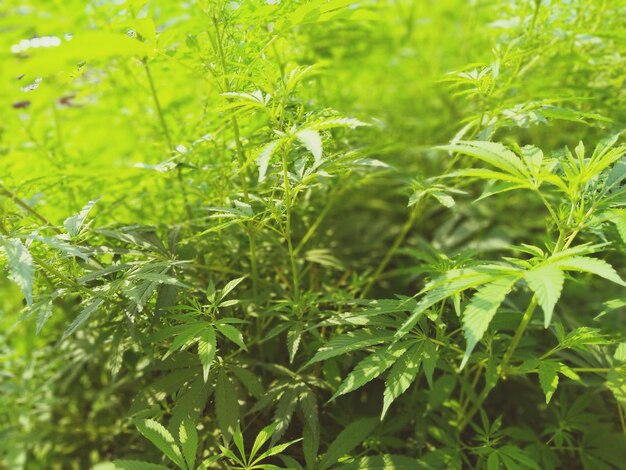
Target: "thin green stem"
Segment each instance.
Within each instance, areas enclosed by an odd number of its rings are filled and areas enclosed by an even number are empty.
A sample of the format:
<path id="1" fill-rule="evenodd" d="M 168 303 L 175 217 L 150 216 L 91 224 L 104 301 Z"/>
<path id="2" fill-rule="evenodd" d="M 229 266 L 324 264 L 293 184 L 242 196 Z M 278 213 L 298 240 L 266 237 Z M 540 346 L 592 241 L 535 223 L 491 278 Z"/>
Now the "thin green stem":
<path id="1" fill-rule="evenodd" d="M 499 366 L 501 375 L 506 373 L 506 368 L 522 337 L 526 329 L 530 322 L 538 304 L 537 298 L 534 295 L 526 310 L 511 342 L 503 357 L 502 361 Z"/>
<path id="2" fill-rule="evenodd" d="M 10 199 L 19 207 L 28 213 L 32 215 L 48 226 L 52 230 L 59 234 L 63 232 L 54 225 L 45 217 L 33 208 L 28 204 L 22 200 L 14 193 L 7 188 L 0 182 L 0 194 L 4 195 Z"/>
<path id="3" fill-rule="evenodd" d="M 282 161 L 283 177 L 284 193 L 285 215 L 285 237 L 287 242 L 292 274 L 292 280 L 293 284 L 294 296 L 297 300 L 299 297 L 299 284 L 297 267 L 295 259 L 295 253 L 292 240 L 292 227 L 291 208 L 292 204 L 291 197 L 291 187 L 289 179 L 287 155 L 288 157 L 288 145 L 285 145 L 285 149 L 282 153 Z"/>
<path id="4" fill-rule="evenodd" d="M 243 193 L 245 203 L 250 205 L 250 198 L 248 188 L 248 178 L 244 171 L 246 167 L 246 158 L 245 153 L 241 139 L 239 125 L 236 115 L 231 115 L 231 125 L 235 140 L 237 157 L 239 164 L 239 178 Z M 253 290 L 253 295 L 254 299 L 258 299 L 258 286 L 259 282 L 257 253 L 255 233 L 255 229 L 252 220 L 247 225 L 246 231 L 248 239 Z M 224 78 L 223 88 L 226 92 L 231 91 L 231 82 L 227 79 L 228 73 L 226 58 L 223 46 L 222 34 L 220 33 L 219 22 L 216 16 L 212 16 L 212 20 L 215 31 L 215 35 L 214 46 L 219 56 Z"/>

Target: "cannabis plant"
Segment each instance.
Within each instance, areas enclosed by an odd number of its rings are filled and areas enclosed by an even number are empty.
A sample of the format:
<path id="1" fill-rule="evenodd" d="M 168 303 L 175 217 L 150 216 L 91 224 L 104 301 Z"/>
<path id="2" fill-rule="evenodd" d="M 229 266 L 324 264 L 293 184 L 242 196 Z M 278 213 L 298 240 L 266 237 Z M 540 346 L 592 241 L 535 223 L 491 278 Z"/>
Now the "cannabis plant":
<path id="1" fill-rule="evenodd" d="M 190 0 L 65 1 L 9 0 L 0 7 L 0 469 L 234 470 L 621 469 L 626 461 L 626 192 L 624 3 L 599 0 L 515 0 L 510 2 L 447 0 Z"/>

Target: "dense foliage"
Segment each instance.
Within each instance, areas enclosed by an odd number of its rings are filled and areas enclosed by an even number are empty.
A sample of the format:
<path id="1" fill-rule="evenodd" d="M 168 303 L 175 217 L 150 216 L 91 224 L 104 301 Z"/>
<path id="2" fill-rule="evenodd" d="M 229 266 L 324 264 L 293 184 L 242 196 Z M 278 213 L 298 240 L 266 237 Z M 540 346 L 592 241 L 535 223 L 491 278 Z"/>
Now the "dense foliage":
<path id="1" fill-rule="evenodd" d="M 15 469 L 381 469 L 620 469 L 626 461 L 626 256 L 626 147 L 622 135 L 626 121 L 626 4 L 621 0 L 188 0 L 7 0 L 0 7 L 0 468 Z"/>

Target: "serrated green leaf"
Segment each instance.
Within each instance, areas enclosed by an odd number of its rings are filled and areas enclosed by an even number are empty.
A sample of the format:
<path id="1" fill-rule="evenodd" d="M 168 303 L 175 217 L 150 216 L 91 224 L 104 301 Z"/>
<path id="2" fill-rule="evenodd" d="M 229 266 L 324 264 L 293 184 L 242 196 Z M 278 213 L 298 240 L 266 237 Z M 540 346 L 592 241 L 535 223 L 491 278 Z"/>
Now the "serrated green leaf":
<path id="1" fill-rule="evenodd" d="M 80 234 L 83 228 L 84 223 L 89 213 L 98 200 L 99 199 L 95 199 L 90 201 L 83 207 L 79 213 L 69 217 L 64 221 L 64 226 L 71 237 L 75 237 Z"/>
<path id="2" fill-rule="evenodd" d="M 465 366 L 476 344 L 481 340 L 490 323 L 506 296 L 512 289 L 519 278 L 502 278 L 489 283 L 480 288 L 474 295 L 464 312 L 462 321 L 464 334 L 467 341 L 467 347 L 461 365 L 461 369 Z"/>
<path id="3" fill-rule="evenodd" d="M 491 165 L 515 176 L 522 177 L 526 176 L 526 169 L 521 159 L 514 153 L 501 144 L 487 141 L 460 141 L 456 143 L 440 147 L 443 149 L 468 155 L 481 160 Z"/>
<path id="4" fill-rule="evenodd" d="M 179 430 L 179 440 L 185 460 L 189 468 L 191 469 L 195 468 L 195 464 L 198 447 L 198 434 L 195 425 L 190 421 L 186 420 L 181 423 Z"/>
<path id="5" fill-rule="evenodd" d="M 626 244 L 626 210 L 623 209 L 619 210 L 615 209 L 609 213 L 609 219 L 615 226 L 621 238 L 623 243 Z"/>
<path id="6" fill-rule="evenodd" d="M 400 344 L 399 343 L 387 349 L 383 347 L 361 360 L 344 380 L 339 387 L 331 399 L 331 401 L 340 396 L 356 390 L 380 375 L 393 365 L 396 361 L 409 347 L 408 343 Z"/>
<path id="7" fill-rule="evenodd" d="M 292 387 L 288 387 L 278 401 L 273 419 L 276 424 L 275 430 L 272 436 L 271 445 L 275 444 L 285 433 L 290 423 L 298 401 L 298 392 L 296 388 Z"/>
<path id="8" fill-rule="evenodd" d="M 289 357 L 289 362 L 292 364 L 300 344 L 302 337 L 303 326 L 302 323 L 298 322 L 288 330 L 287 335 L 287 346 Z"/>
<path id="9" fill-rule="evenodd" d="M 292 441 L 274 446 L 264 452 L 255 460 L 255 464 L 269 457 L 277 455 L 281 453 L 289 447 L 295 443 L 300 441 L 302 439 L 297 439 Z M 270 464 L 263 464 L 257 468 L 267 469 L 267 470 L 275 468 L 281 470 L 280 467 L 275 467 Z"/>
<path id="10" fill-rule="evenodd" d="M 176 374 L 172 374 L 172 381 L 176 381 L 172 387 L 178 391 L 175 403 L 172 412 L 172 416 L 168 424 L 168 429 L 173 433 L 178 431 L 183 421 L 196 422 L 203 413 L 209 398 L 213 390 L 213 384 L 209 382 L 204 382 L 202 376 L 194 380 L 187 386 L 180 387 L 181 382 L 185 381 L 186 377 L 180 377 Z"/>
<path id="11" fill-rule="evenodd" d="M 34 271 L 34 262 L 28 250 L 21 240 L 17 239 L 1 238 L 0 236 L 0 241 L 4 241 L 4 250 L 7 258 L 8 276 L 22 291 L 28 305 L 32 305 L 32 298 Z"/>
<path id="12" fill-rule="evenodd" d="M 284 140 L 280 139 L 279 140 L 273 141 L 265 145 L 260 151 L 256 159 L 256 162 L 259 170 L 259 174 L 258 181 L 261 182 L 265 180 L 266 175 L 270 160 L 274 153 L 277 149 L 280 144 L 281 146 Z"/>
<path id="13" fill-rule="evenodd" d="M 318 408 L 316 397 L 312 390 L 306 386 L 305 391 L 300 393 L 299 400 L 301 412 L 304 418 L 303 435 L 303 452 L 308 470 L 314 467 L 318 453 L 320 440 L 320 428 Z"/>
<path id="14" fill-rule="evenodd" d="M 318 350 L 314 357 L 309 361 L 307 365 L 326 360 L 336 356 L 365 348 L 391 339 L 392 335 L 385 331 L 356 330 L 356 331 L 336 336 Z"/>
<path id="15" fill-rule="evenodd" d="M 299 131 L 295 134 L 297 139 L 300 141 L 313 156 L 316 163 L 321 162 L 323 146 L 322 141 L 320 134 L 316 130 L 308 129 L 304 129 Z"/>
<path id="16" fill-rule="evenodd" d="M 182 470 L 187 468 L 182 454 L 172 435 L 159 423 L 151 419 L 137 420 L 135 424 L 140 433 L 145 437 Z"/>
<path id="17" fill-rule="evenodd" d="M 621 366 L 610 370 L 607 375 L 606 385 L 613 394 L 619 405 L 626 411 L 626 365 L 622 364 Z"/>
<path id="18" fill-rule="evenodd" d="M 549 403 L 558 386 L 559 380 L 558 373 L 560 369 L 560 364 L 555 361 L 543 361 L 539 364 L 538 371 L 539 379 L 542 390 L 544 392 L 546 399 L 546 404 Z"/>
<path id="19" fill-rule="evenodd" d="M 560 268 L 551 264 L 547 264 L 528 271 L 524 275 L 526 282 L 537 298 L 538 303 L 542 308 L 544 312 L 544 327 L 547 328 L 550 324 L 554 308 L 560 297 L 564 281 L 564 275 Z"/>
<path id="20" fill-rule="evenodd" d="M 216 323 L 215 326 L 219 332 L 231 341 L 236 344 L 244 350 L 247 351 L 247 347 L 244 341 L 243 334 L 236 328 L 228 324 L 224 324 Z"/>
<path id="21" fill-rule="evenodd" d="M 244 276 L 237 278 L 230 281 L 222 288 L 221 293 L 221 298 L 222 300 L 240 284 L 246 277 L 247 276 Z"/>
<path id="22" fill-rule="evenodd" d="M 500 266 L 480 266 L 480 267 L 456 269 L 439 276 L 429 283 L 422 291 L 423 296 L 408 318 L 401 326 L 395 334 L 395 338 L 400 338 L 409 332 L 417 323 L 422 314 L 429 308 L 441 301 L 456 294 L 466 290 L 486 283 L 504 274 Z"/>
<path id="23" fill-rule="evenodd" d="M 100 298 L 93 298 L 88 300 L 83 304 L 83 308 L 79 314 L 65 331 L 62 337 L 62 340 L 65 339 L 72 334 L 79 328 L 90 320 L 93 315 L 97 312 L 99 308 L 104 302 L 104 300 Z"/>
<path id="24" fill-rule="evenodd" d="M 339 460 L 344 455 L 349 452 L 363 442 L 372 432 L 375 428 L 378 422 L 377 418 L 361 418 L 348 425 L 337 437 L 330 445 L 326 452 L 323 456 L 319 464 L 319 470 L 326 470 Z"/>
<path id="25" fill-rule="evenodd" d="M 248 392 L 257 399 L 261 397 L 264 393 L 264 389 L 259 377 L 249 370 L 239 367 L 231 367 L 231 370 L 240 383 L 242 383 Z"/>
<path id="26" fill-rule="evenodd" d="M 256 437 L 249 455 L 249 460 L 253 460 L 256 455 L 261 448 L 270 438 L 274 434 L 277 424 L 278 423 L 273 423 L 260 430 Z"/>
<path id="27" fill-rule="evenodd" d="M 607 262 L 601 259 L 584 256 L 573 256 L 557 261 L 555 264 L 563 270 L 572 271 L 587 272 L 606 279 L 623 286 L 626 286 L 626 282 L 620 277 L 612 266 Z"/>
<path id="28" fill-rule="evenodd" d="M 429 387 L 432 388 L 433 382 L 433 376 L 434 372 L 438 359 L 438 353 L 436 345 L 430 340 L 425 340 L 423 344 L 422 361 L 423 367 L 425 374 Z"/>
<path id="29" fill-rule="evenodd" d="M 206 383 L 208 379 L 211 365 L 215 357 L 216 351 L 216 337 L 215 332 L 212 326 L 208 326 L 205 331 L 202 332 L 198 338 L 198 355 L 203 368 L 203 378 Z"/>
<path id="30" fill-rule="evenodd" d="M 421 342 L 414 345 L 401 356 L 395 363 L 389 373 L 385 382 L 384 398 L 381 419 L 383 419 L 393 401 L 407 390 L 411 384 L 415 381 L 417 375 L 422 361 L 423 343 Z"/>
<path id="31" fill-rule="evenodd" d="M 215 408 L 218 424 L 225 442 L 229 442 L 236 430 L 239 419 L 239 405 L 237 399 L 236 391 L 231 381 L 222 367 L 218 374 L 215 392 Z"/>

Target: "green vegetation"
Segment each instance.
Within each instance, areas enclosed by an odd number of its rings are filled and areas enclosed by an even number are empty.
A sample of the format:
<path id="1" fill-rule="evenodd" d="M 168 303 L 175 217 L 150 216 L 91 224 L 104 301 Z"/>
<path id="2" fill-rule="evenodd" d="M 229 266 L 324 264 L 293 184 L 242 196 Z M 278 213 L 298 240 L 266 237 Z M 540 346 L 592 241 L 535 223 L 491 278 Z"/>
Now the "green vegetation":
<path id="1" fill-rule="evenodd" d="M 626 5 L 623 0 L 189 0 L 4 0 L 0 7 L 0 468 L 13 470 L 304 469 L 308 470 L 517 469 L 619 470 L 626 461 L 626 153 Z"/>

